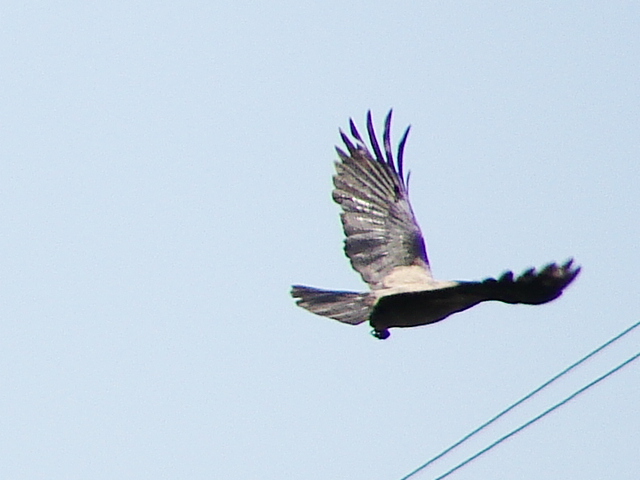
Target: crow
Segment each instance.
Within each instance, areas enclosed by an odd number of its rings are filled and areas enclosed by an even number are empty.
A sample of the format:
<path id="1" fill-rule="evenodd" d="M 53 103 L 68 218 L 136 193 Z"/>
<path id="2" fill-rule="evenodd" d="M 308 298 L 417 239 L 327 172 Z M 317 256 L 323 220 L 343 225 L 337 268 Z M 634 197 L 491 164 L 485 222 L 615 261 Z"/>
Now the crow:
<path id="1" fill-rule="evenodd" d="M 406 129 L 399 143 L 395 160 L 392 152 L 390 134 L 392 111 L 386 116 L 383 137 L 383 151 L 378 143 L 370 110 L 367 115 L 367 131 L 372 153 L 358 131 L 354 122 L 350 118 L 350 131 L 353 141 L 340 129 L 340 136 L 347 150 L 336 147 L 339 160 L 335 164 L 333 199 L 342 208 L 341 219 L 345 236 L 344 250 L 352 266 L 369 286 L 370 291 L 365 293 L 327 290 L 298 285 L 292 287 L 291 293 L 299 306 L 315 314 L 331 318 L 350 325 L 358 325 L 368 320 L 374 336 L 382 340 L 390 337 L 389 329 L 421 326 L 437 322 L 485 301 L 497 301 L 513 304 L 539 305 L 555 300 L 580 272 L 571 259 L 562 264 L 551 263 L 539 270 L 529 269 L 517 277 L 509 270 L 497 278 L 490 278 L 480 281 L 441 281 L 433 278 L 422 234 L 409 201 L 408 192 L 409 175 L 405 176 L 403 170 L 403 155 L 410 128 Z"/>

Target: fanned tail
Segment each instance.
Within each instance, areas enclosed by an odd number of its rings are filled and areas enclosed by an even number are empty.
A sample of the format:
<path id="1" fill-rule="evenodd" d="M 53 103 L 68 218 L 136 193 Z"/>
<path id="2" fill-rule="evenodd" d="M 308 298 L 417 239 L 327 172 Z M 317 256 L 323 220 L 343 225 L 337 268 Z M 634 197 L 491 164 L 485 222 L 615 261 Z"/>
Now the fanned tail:
<path id="1" fill-rule="evenodd" d="M 347 324 L 357 325 L 368 320 L 372 309 L 372 299 L 369 294 L 363 293 L 325 290 L 304 286 L 294 285 L 291 291 L 291 295 L 297 300 L 296 304 L 315 314 L 331 318 Z"/>

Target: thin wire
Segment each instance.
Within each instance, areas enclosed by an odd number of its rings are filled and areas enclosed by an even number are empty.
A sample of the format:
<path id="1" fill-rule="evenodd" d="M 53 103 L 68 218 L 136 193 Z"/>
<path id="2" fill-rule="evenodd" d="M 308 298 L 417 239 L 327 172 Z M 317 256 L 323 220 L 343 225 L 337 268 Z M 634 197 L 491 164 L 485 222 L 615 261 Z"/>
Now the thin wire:
<path id="1" fill-rule="evenodd" d="M 595 349 L 535 389 L 505 409 L 440 453 L 399 480 L 406 480 L 444 456 L 506 414 L 538 393 L 545 388 L 572 370 L 592 357 L 636 328 L 640 325 L 640 320 L 633 325 Z"/>
<path id="2" fill-rule="evenodd" d="M 553 411 L 567 403 L 571 400 L 606 378 L 624 367 L 640 357 L 640 352 L 600 377 L 580 389 L 545 411 L 499 439 L 469 458 L 434 480 L 441 480 L 479 457 L 507 439 L 523 430 Z"/>

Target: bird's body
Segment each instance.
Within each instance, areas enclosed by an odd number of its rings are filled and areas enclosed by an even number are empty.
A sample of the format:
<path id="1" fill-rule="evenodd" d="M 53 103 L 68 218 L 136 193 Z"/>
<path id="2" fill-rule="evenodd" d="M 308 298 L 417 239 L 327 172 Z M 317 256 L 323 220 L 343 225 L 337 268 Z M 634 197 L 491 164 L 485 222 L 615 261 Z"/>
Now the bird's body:
<path id="1" fill-rule="evenodd" d="M 351 120 L 350 125 L 355 144 L 344 133 L 340 132 L 348 153 L 336 147 L 340 160 L 336 164 L 333 198 L 342 208 L 341 218 L 345 235 L 345 252 L 354 268 L 370 286 L 370 293 L 360 293 L 324 290 L 302 286 L 293 286 L 291 293 L 298 305 L 314 313 L 349 324 L 356 325 L 368 320 L 376 337 L 383 339 L 389 336 L 388 329 L 394 327 L 412 327 L 433 323 L 485 301 L 494 300 L 509 303 L 542 304 L 557 298 L 579 272 L 581 268 L 573 268 L 571 260 L 562 265 L 550 264 L 537 272 L 531 268 L 515 279 L 510 271 L 496 279 L 491 278 L 477 282 L 443 281 L 435 280 L 432 275 L 423 238 L 409 202 L 407 184 L 403 171 L 403 152 L 409 129 L 405 131 L 398 148 L 396 161 L 391 150 L 390 133 L 391 111 L 386 119 L 383 138 L 384 156 L 376 137 L 370 113 L 367 118 L 367 128 L 373 155 Z"/>

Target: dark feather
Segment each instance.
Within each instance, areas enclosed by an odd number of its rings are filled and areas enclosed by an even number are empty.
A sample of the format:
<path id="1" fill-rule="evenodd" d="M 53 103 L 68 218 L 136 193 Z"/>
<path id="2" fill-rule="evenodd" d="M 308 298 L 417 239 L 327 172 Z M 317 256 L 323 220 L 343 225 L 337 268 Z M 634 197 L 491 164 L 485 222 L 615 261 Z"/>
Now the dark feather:
<path id="1" fill-rule="evenodd" d="M 398 167 L 398 175 L 400 179 L 404 184 L 403 162 L 404 150 L 405 146 L 411 126 L 408 126 L 405 131 L 402 137 L 398 147 L 397 161 Z M 407 182 L 404 189 L 408 191 L 408 175 L 407 178 Z"/>
<path id="2" fill-rule="evenodd" d="M 368 111 L 367 116 L 367 128 L 371 145 L 375 153 L 375 159 L 380 163 L 385 163 L 376 137 L 375 130 L 373 123 L 371 111 Z"/>
<path id="3" fill-rule="evenodd" d="M 392 152 L 391 147 L 390 133 L 390 129 L 392 114 L 392 110 L 390 110 L 387 115 L 385 120 L 384 127 L 383 141 L 384 145 L 387 163 L 393 171 L 395 168 L 394 161 Z"/>

